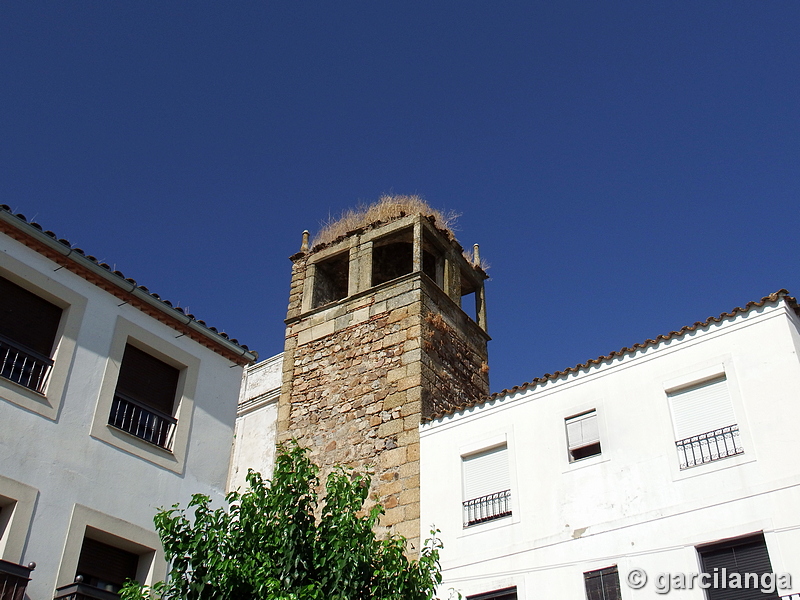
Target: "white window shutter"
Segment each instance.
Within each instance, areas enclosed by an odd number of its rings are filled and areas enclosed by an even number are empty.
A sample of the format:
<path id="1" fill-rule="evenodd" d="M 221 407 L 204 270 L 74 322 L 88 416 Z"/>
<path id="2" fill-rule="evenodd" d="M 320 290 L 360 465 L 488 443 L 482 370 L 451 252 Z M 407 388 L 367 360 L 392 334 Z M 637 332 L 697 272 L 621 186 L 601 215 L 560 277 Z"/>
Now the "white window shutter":
<path id="1" fill-rule="evenodd" d="M 676 441 L 682 440 L 728 426 L 735 425 L 736 421 L 725 376 L 692 387 L 668 394 L 674 424 Z"/>
<path id="2" fill-rule="evenodd" d="M 470 500 L 510 489 L 510 481 L 507 446 L 501 446 L 486 451 L 471 455 L 462 458 L 464 486 L 464 500 Z"/>
<path id="3" fill-rule="evenodd" d="M 599 442 L 599 430 L 596 411 L 593 411 L 574 417 L 566 419 L 567 434 L 568 440 L 569 450 L 582 447 Z"/>

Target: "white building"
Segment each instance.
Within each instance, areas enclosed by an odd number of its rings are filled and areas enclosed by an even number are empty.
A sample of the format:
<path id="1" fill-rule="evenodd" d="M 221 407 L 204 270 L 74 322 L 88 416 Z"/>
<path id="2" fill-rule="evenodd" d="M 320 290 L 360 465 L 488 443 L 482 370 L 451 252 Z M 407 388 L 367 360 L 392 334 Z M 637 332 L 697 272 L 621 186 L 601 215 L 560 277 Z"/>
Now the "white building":
<path id="1" fill-rule="evenodd" d="M 423 397 L 433 411 L 424 409 L 417 454 L 407 450 L 405 456 L 419 456 L 419 511 L 405 521 L 418 518 L 423 540 L 433 525 L 442 531 L 443 598 L 454 588 L 471 600 L 553 599 L 632 600 L 656 597 L 668 592 L 688 600 L 743 600 L 772 597 L 800 599 L 800 471 L 794 452 L 800 420 L 800 308 L 784 290 L 731 312 L 485 398 L 467 406 L 458 404 L 457 386 L 430 386 L 430 377 L 423 377 Z M 267 474 L 272 470 L 276 420 L 295 383 L 305 384 L 306 371 L 327 374 L 345 356 L 305 355 L 302 370 L 290 358 L 281 370 L 281 355 L 250 368 L 241 399 L 231 485 L 242 486 L 248 466 Z M 459 362 L 466 354 L 461 350 L 448 357 L 448 367 L 435 361 L 438 346 L 464 339 L 475 324 L 456 300 L 416 308 L 445 324 L 449 337 L 426 334 L 423 326 L 408 345 L 429 372 L 450 368 L 453 379 L 462 384 L 475 376 L 474 367 Z M 321 349 L 340 343 L 333 335 L 350 300 L 368 303 L 377 286 L 354 289 L 344 284 L 329 306 L 303 308 L 319 331 Z M 342 273 L 371 272 L 354 266 L 352 256 L 369 256 L 374 249 L 366 246 L 361 254 L 335 246 Z M 429 289 L 444 283 L 434 272 L 411 271 L 411 262 L 402 277 L 420 278 Z M 295 341 L 287 334 L 287 352 L 309 341 Z M 300 305 L 298 289 L 310 290 L 293 281 L 295 305 Z M 350 407 L 358 399 L 344 394 L 338 400 Z M 305 237 L 295 269 L 308 251 Z M 349 232 L 336 242 L 355 240 L 357 232 Z M 300 412 L 314 409 L 311 404 L 295 407 Z"/>
<path id="2" fill-rule="evenodd" d="M 254 353 L 109 268 L 2 206 L 0 210 L 0 560 L 0 589 L 31 576 L 26 593 L 34 600 L 57 598 L 107 598 L 128 575 L 146 583 L 164 578 L 165 566 L 152 520 L 157 508 L 179 502 L 185 505 L 194 493 L 203 493 L 219 501 L 225 495 L 242 368 L 256 359 Z M 8 587 L 0 592 L 2 600 L 17 600 Z M 31 575 L 23 566 L 33 562 L 37 565 Z"/>
<path id="3" fill-rule="evenodd" d="M 438 417 L 421 427 L 421 523 L 439 526 L 443 543 L 444 590 L 454 587 L 471 599 L 646 599 L 665 593 L 688 600 L 784 597 L 800 589 L 800 471 L 795 450 L 800 419 L 800 320 L 798 306 L 785 290 L 721 316 L 497 394 L 484 403 Z M 760 582 L 742 581 L 749 589 L 731 589 L 733 571 L 757 573 Z M 791 574 L 793 587 L 761 593 L 789 581 L 759 577 L 764 573 Z M 704 590 L 717 574 L 729 588 Z"/>

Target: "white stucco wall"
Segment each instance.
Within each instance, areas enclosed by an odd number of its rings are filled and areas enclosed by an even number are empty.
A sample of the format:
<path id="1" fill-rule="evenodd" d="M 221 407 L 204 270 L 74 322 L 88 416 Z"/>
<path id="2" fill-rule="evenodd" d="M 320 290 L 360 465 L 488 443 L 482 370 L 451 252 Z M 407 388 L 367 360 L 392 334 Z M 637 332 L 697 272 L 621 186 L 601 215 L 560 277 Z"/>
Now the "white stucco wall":
<path id="1" fill-rule="evenodd" d="M 244 489 L 246 485 L 246 476 L 249 468 L 259 472 L 266 479 L 270 478 L 273 470 L 276 440 L 277 404 L 280 394 L 283 358 L 282 353 L 249 367 L 245 372 L 239 404 L 239 410 L 236 422 L 235 437 L 229 485 L 230 489 Z"/>
<path id="2" fill-rule="evenodd" d="M 800 590 L 800 468 L 792 457 L 800 415 L 800 372 L 797 316 L 781 301 L 719 324 L 602 364 L 421 427 L 422 527 L 434 524 L 442 530 L 445 588 L 454 587 L 469 595 L 517 585 L 519 598 L 584 598 L 583 572 L 618 564 L 624 598 L 654 598 L 652 586 L 636 592 L 625 585 L 624 576 L 635 566 L 651 573 L 698 571 L 697 545 L 763 530 L 774 571 L 792 573 Z M 696 380 L 714 372 L 725 372 L 745 454 L 683 470 L 679 467 L 666 389 Z M 466 528 L 462 524 L 461 456 L 502 441 L 509 446 L 513 516 Z M 572 463 L 568 460 L 564 419 L 590 409 L 597 409 L 602 449 L 601 455 Z M 681 598 L 702 600 L 703 590 L 681 591 Z"/>
<path id="3" fill-rule="evenodd" d="M 62 322 L 70 318 L 78 324 L 58 340 L 56 368 L 66 365 L 64 390 L 58 395 L 49 387 L 40 402 L 13 383 L 0 378 L 0 496 L 16 498 L 23 489 L 32 493 L 20 500 L 0 543 L 4 559 L 20 563 L 37 562 L 28 590 L 30 598 L 52 598 L 56 587 L 73 581 L 76 561 L 75 536 L 82 540 L 84 525 L 115 529 L 107 533 L 128 539 L 134 551 L 157 544 L 152 521 L 158 507 L 179 503 L 185 504 L 195 492 L 223 501 L 242 369 L 209 349 L 143 313 L 115 297 L 10 238 L 0 234 L 0 273 L 38 292 L 44 291 L 58 297 L 67 289 L 71 304 Z M 168 452 L 108 427 L 108 390 L 113 390 L 119 365 L 110 356 L 123 347 L 128 333 L 135 339 L 186 366 L 182 379 L 175 453 Z M 163 563 L 155 560 L 149 576 L 163 576 Z"/>

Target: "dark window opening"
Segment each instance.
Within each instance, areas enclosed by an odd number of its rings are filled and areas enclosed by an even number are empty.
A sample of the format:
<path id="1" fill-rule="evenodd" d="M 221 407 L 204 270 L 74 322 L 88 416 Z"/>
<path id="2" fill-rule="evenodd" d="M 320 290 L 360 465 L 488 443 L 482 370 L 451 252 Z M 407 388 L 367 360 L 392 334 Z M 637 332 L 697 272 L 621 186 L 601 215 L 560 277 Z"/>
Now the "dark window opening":
<path id="1" fill-rule="evenodd" d="M 575 461 L 594 456 L 601 454 L 601 447 L 599 441 L 583 447 L 571 449 L 570 454 L 572 461 Z"/>
<path id="2" fill-rule="evenodd" d="M 584 580 L 587 600 L 622 600 L 621 592 L 617 565 L 614 566 L 584 573 Z"/>
<path id="3" fill-rule="evenodd" d="M 778 592 L 762 593 L 760 584 L 762 574 L 773 572 L 763 533 L 745 538 L 731 540 L 698 548 L 703 567 L 703 572 L 711 575 L 712 587 L 706 590 L 708 600 L 756 600 L 766 598 L 779 598 Z M 733 573 L 739 573 L 742 588 L 731 588 L 729 584 Z M 720 586 L 713 585 L 713 576 L 717 574 Z M 758 582 L 753 581 L 757 578 L 751 575 L 757 575 Z M 726 585 L 722 588 L 723 580 Z M 752 577 L 745 577 L 748 573 Z"/>
<path id="4" fill-rule="evenodd" d="M 423 266 L 422 270 L 427 276 L 441 287 L 441 283 L 439 279 L 437 266 L 438 260 L 435 254 L 423 249 L 423 258 L 422 262 Z"/>
<path id="5" fill-rule="evenodd" d="M 180 371 L 176 368 L 127 343 L 124 351 L 110 416 L 109 424 L 165 449 L 170 449 L 176 421 L 173 416 Z"/>
<path id="6" fill-rule="evenodd" d="M 38 392 L 43 392 L 53 363 L 51 359 L 57 333 L 63 310 L 59 307 L 6 279 L 0 276 L 0 376 L 15 382 Z"/>
<path id="7" fill-rule="evenodd" d="M 510 588 L 506 588 L 487 593 L 480 594 L 467 597 L 467 600 L 517 600 L 517 594 L 516 587 L 512 587 Z"/>
<path id="8" fill-rule="evenodd" d="M 466 273 L 462 271 L 461 276 L 461 308 L 473 321 L 477 322 L 477 287 Z"/>
<path id="9" fill-rule="evenodd" d="M 312 307 L 316 308 L 347 297 L 349 284 L 349 254 L 345 253 L 315 263 L 313 296 Z"/>
<path id="10" fill-rule="evenodd" d="M 422 268 L 423 272 L 441 288 L 443 288 L 444 272 L 444 252 L 436 242 L 434 242 L 427 230 L 423 229 L 423 239 Z"/>
<path id="11" fill-rule="evenodd" d="M 373 242 L 372 255 L 372 286 L 378 285 L 413 272 L 414 249 L 413 240 L 413 229 L 406 229 L 400 232 L 390 235 Z"/>
<path id="12" fill-rule="evenodd" d="M 90 538 L 84 538 L 77 567 L 76 578 L 80 575 L 83 584 L 117 594 L 127 579 L 135 579 L 138 567 L 139 555 Z"/>

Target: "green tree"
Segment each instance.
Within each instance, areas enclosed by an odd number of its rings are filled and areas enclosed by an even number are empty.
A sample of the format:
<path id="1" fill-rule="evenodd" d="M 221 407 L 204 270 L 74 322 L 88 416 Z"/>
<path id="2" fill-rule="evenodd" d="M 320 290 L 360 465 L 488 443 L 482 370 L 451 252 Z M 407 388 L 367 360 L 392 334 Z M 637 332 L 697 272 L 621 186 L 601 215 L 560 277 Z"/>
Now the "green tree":
<path id="1" fill-rule="evenodd" d="M 149 588 L 130 581 L 121 592 L 122 600 L 143 600 L 153 598 L 174 600 L 431 600 L 441 579 L 439 560 L 440 543 L 434 536 L 426 542 L 418 560 L 410 560 L 404 554 L 406 540 L 398 535 L 379 540 L 372 531 L 384 509 L 379 505 L 363 511 L 370 485 L 370 476 L 341 467 L 336 467 L 327 479 L 324 501 L 318 498 L 318 468 L 309 459 L 306 451 L 293 442 L 278 449 L 274 474 L 269 486 L 258 473 L 251 471 L 247 478 L 250 487 L 242 493 L 233 492 L 227 496 L 228 509 L 211 509 L 208 496 L 194 495 L 186 510 L 177 505 L 156 514 L 155 522 L 170 568 L 168 579 Z M 187 511 L 192 509 L 193 518 L 187 517 Z"/>

